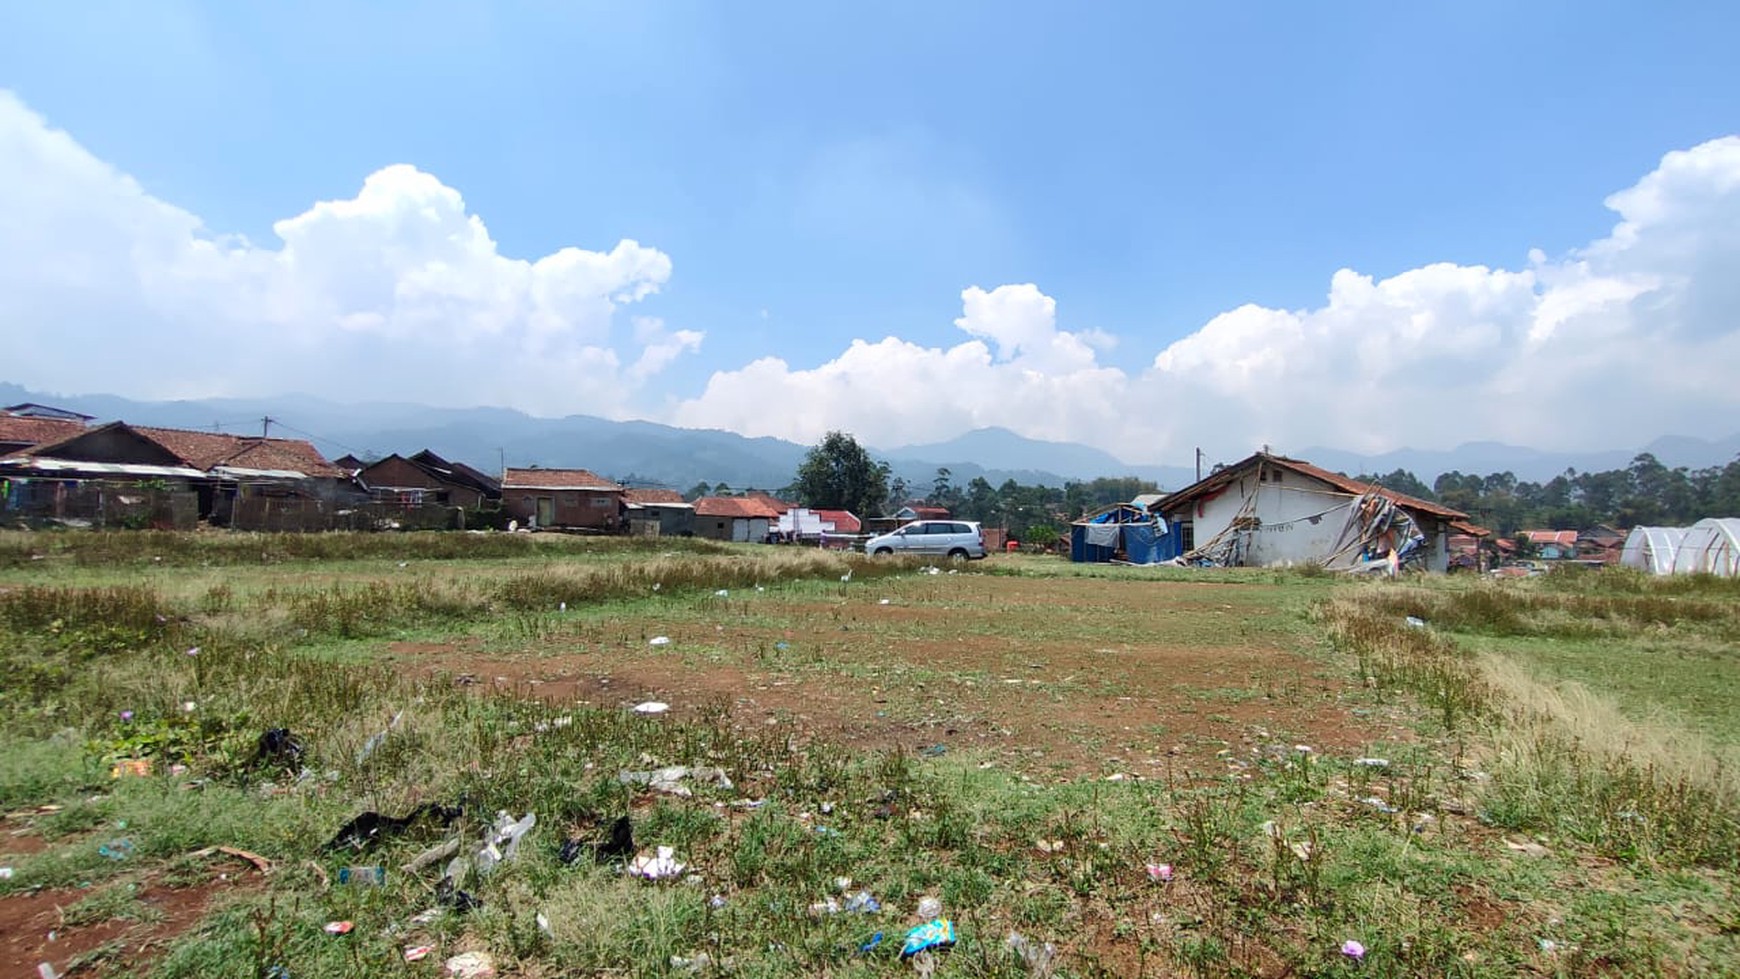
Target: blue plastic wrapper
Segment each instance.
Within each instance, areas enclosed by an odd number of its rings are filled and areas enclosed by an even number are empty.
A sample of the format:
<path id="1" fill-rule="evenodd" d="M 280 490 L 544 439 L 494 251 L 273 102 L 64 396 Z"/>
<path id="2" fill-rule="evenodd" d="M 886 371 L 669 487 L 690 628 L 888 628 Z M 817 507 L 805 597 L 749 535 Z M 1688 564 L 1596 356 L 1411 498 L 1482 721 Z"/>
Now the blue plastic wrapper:
<path id="1" fill-rule="evenodd" d="M 902 946 L 900 956 L 903 960 L 928 949 L 952 946 L 956 943 L 956 933 L 951 920 L 944 918 L 939 918 L 924 923 L 909 931 Z"/>

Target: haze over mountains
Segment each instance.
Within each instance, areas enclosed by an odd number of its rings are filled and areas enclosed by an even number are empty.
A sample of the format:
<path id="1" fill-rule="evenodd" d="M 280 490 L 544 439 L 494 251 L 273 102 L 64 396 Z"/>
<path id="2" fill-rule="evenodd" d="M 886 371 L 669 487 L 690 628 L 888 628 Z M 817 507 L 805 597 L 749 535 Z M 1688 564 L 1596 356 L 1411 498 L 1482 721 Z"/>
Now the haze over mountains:
<path id="1" fill-rule="evenodd" d="M 269 398 L 141 402 L 108 395 L 55 395 L 0 382 L 0 403 L 39 402 L 83 412 L 103 420 L 241 433 L 258 432 L 269 416 L 273 433 L 310 438 L 329 458 L 348 453 L 366 457 L 428 449 L 493 473 L 503 465 L 579 466 L 642 485 L 657 484 L 684 490 L 702 480 L 738 488 L 777 488 L 789 482 L 809 446 L 772 438 L 749 438 L 726 431 L 685 429 L 644 421 L 615 421 L 587 416 L 541 418 L 502 408 L 450 408 L 387 402 L 343 404 L 295 394 Z M 995 486 L 1010 478 L 1024 484 L 1060 485 L 1067 480 L 1111 476 L 1138 476 L 1174 490 L 1195 479 L 1189 457 L 1174 465 L 1134 463 L 1092 446 L 1032 440 L 1002 428 L 984 428 L 942 442 L 870 448 L 918 492 L 929 487 L 939 467 L 947 467 L 956 486 L 981 475 Z M 1643 447 L 1593 452 L 1560 452 L 1475 441 L 1450 450 L 1399 450 L 1373 456 L 1322 447 L 1273 446 L 1274 450 L 1349 474 L 1407 469 L 1429 484 L 1445 470 L 1484 474 L 1509 470 L 1522 480 L 1545 481 L 1569 468 L 1591 472 L 1624 467 L 1639 452 L 1648 451 L 1669 467 L 1723 465 L 1740 455 L 1740 431 L 1717 440 L 1683 436 L 1662 437 Z M 1205 469 L 1234 459 L 1207 459 Z M 1149 455 L 1133 446 L 1128 456 Z"/>

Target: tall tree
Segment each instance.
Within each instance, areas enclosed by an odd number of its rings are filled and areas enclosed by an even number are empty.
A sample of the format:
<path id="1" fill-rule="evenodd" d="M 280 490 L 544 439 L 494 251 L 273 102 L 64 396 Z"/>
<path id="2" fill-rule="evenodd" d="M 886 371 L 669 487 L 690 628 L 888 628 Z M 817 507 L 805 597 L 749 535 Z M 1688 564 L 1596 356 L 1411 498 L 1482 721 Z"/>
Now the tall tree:
<path id="1" fill-rule="evenodd" d="M 888 495 L 889 466 L 885 463 L 875 461 L 853 436 L 839 431 L 830 431 L 807 453 L 792 484 L 800 504 L 809 507 L 848 510 L 860 516 L 877 515 Z"/>

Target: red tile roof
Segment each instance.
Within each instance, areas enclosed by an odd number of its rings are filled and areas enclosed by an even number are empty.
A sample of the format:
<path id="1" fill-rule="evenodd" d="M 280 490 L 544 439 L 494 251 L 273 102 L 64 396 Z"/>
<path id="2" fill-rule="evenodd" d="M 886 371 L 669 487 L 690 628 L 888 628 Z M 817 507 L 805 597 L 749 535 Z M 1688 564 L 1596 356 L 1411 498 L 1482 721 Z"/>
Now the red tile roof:
<path id="1" fill-rule="evenodd" d="M 826 523 L 833 523 L 835 532 L 845 534 L 856 534 L 861 532 L 862 524 L 858 517 L 846 510 L 824 509 L 813 509 L 812 512 L 816 514 Z"/>
<path id="2" fill-rule="evenodd" d="M 680 493 L 674 490 L 649 488 L 631 488 L 624 491 L 625 501 L 630 504 L 641 505 L 686 505 L 687 502 Z"/>
<path id="3" fill-rule="evenodd" d="M 1574 530 L 1555 531 L 1545 530 L 1524 530 L 1517 533 L 1517 537 L 1525 537 L 1536 545 L 1553 544 L 1569 548 L 1577 544 L 1578 532 Z"/>
<path id="4" fill-rule="evenodd" d="M 740 518 L 756 518 L 777 519 L 783 511 L 764 498 L 751 496 L 741 497 L 709 497 L 700 497 L 695 502 L 695 511 L 697 516 Z"/>
<path id="5" fill-rule="evenodd" d="M 506 469 L 502 483 L 503 489 L 558 489 L 595 490 L 605 492 L 622 492 L 623 488 L 617 484 L 585 469 L 565 469 L 543 468 L 515 469 Z"/>
<path id="6" fill-rule="evenodd" d="M 194 468 L 208 470 L 219 466 L 242 469 L 293 471 L 313 477 L 342 478 L 349 473 L 329 462 L 309 441 L 299 439 L 267 438 L 144 426 L 129 426 L 134 431 L 161 445 Z"/>
<path id="7" fill-rule="evenodd" d="M 79 422 L 55 419 L 0 415 L 0 442 L 33 446 L 58 441 L 85 431 L 85 426 Z"/>
<path id="8" fill-rule="evenodd" d="M 946 507 L 932 506 L 911 506 L 906 508 L 913 511 L 915 520 L 948 519 L 951 515 Z"/>

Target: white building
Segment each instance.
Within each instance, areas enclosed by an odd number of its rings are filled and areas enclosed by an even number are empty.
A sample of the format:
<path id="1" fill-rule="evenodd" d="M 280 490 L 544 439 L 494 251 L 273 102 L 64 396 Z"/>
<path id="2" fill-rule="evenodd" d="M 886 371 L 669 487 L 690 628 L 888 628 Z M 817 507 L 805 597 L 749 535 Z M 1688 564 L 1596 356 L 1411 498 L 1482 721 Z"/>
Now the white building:
<path id="1" fill-rule="evenodd" d="M 1281 456 L 1261 451 L 1165 498 L 1155 506 L 1178 534 L 1186 562 L 1234 566 L 1280 566 L 1309 563 L 1344 570 L 1380 569 L 1410 566 L 1440 572 L 1448 569 L 1448 538 L 1452 530 L 1482 536 L 1486 532 L 1468 523 L 1467 514 Z"/>

